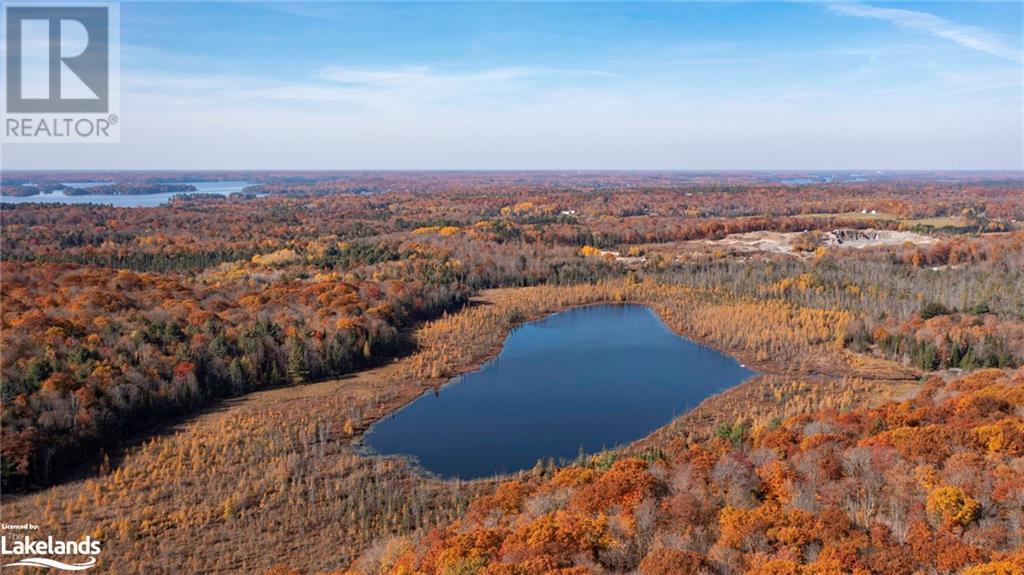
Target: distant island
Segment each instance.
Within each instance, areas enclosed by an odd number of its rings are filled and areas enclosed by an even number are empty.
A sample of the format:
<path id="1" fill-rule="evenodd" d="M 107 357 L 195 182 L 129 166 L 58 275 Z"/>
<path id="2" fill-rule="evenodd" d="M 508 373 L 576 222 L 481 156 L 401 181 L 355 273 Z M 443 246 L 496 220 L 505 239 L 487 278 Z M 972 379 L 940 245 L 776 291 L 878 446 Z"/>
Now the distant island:
<path id="1" fill-rule="evenodd" d="M 51 184 L 38 185 L 30 184 L 0 186 L 0 195 L 14 197 L 27 197 L 59 191 L 68 196 L 105 195 L 138 195 L 185 192 L 197 192 L 196 186 L 191 184 L 129 183 L 117 183 L 103 184 L 87 187 L 75 187 L 62 184 Z"/>
<path id="2" fill-rule="evenodd" d="M 86 187 L 76 187 L 64 186 L 63 191 L 65 195 L 73 196 L 92 195 L 135 195 L 169 193 L 188 192 L 197 192 L 197 187 L 192 184 L 167 184 L 145 183 L 113 183 L 96 186 Z"/>

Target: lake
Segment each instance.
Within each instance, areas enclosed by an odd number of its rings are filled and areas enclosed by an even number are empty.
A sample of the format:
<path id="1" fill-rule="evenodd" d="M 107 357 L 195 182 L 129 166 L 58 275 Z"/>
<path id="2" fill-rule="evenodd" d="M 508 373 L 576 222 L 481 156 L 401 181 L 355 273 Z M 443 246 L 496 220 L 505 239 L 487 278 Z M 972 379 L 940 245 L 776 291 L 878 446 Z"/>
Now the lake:
<path id="1" fill-rule="evenodd" d="M 572 309 L 519 327 L 509 335 L 500 354 L 479 370 L 454 379 L 437 393 L 431 391 L 371 427 L 363 440 L 367 447 L 378 454 L 411 456 L 426 469 L 442 477 L 476 478 L 531 468 L 540 459 L 575 459 L 581 448 L 589 454 L 642 438 L 711 395 L 742 382 L 755 373 L 732 358 L 674 334 L 649 307 L 637 305 L 599 305 Z"/>
<path id="2" fill-rule="evenodd" d="M 215 181 L 211 182 L 173 182 L 193 185 L 198 189 L 193 192 L 172 192 L 148 194 L 120 195 L 90 195 L 68 196 L 61 192 L 55 192 L 22 197 L 0 196 L 0 203 L 24 203 L 35 202 L 40 203 L 91 204 L 103 204 L 118 207 L 156 207 L 167 203 L 171 197 L 184 193 L 228 195 L 235 192 L 239 192 L 251 184 L 243 181 Z M 86 188 L 106 184 L 111 182 L 69 182 L 63 184 L 73 188 Z"/>

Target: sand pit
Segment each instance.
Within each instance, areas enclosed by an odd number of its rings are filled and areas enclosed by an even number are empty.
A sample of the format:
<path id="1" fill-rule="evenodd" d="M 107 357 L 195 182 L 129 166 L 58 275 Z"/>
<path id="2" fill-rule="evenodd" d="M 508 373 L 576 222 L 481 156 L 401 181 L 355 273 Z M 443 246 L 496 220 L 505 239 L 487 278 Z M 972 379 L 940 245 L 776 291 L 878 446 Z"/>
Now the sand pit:
<path id="1" fill-rule="evenodd" d="M 919 245 L 928 245 L 940 241 L 936 238 L 912 232 L 868 229 L 861 230 L 847 229 L 838 229 L 823 233 L 820 239 L 816 240 L 819 245 L 832 247 L 860 249 L 883 246 L 896 246 L 908 243 Z M 705 244 L 741 252 L 797 253 L 797 243 L 807 243 L 800 241 L 806 232 L 783 232 L 759 231 L 729 235 L 720 240 L 704 240 Z"/>

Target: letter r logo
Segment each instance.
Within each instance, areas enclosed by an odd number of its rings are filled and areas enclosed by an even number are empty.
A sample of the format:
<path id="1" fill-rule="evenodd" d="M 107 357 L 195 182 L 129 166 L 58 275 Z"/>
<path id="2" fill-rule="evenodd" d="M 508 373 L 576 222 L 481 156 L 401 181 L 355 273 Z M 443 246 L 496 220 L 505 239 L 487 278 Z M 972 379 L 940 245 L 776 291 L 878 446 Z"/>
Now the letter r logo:
<path id="1" fill-rule="evenodd" d="M 6 6 L 5 11 L 7 113 L 105 113 L 109 111 L 110 81 L 110 55 L 109 10 L 107 6 Z"/>

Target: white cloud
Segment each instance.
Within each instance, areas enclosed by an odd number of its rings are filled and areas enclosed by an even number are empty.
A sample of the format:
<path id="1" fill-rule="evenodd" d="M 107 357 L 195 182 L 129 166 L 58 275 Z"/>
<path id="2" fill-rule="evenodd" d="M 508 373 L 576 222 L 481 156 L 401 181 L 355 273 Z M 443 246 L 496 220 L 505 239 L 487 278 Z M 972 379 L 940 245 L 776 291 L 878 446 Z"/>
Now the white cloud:
<path id="1" fill-rule="evenodd" d="M 356 68 L 337 66 L 329 66 L 322 69 L 318 76 L 322 79 L 351 84 L 389 88 L 444 87 L 493 86 L 495 82 L 508 82 L 542 74 L 547 71 L 539 68 L 523 67 L 508 67 L 488 69 L 467 73 L 442 73 L 425 66 L 412 66 L 392 68 Z"/>
<path id="2" fill-rule="evenodd" d="M 436 111 L 457 109 L 465 113 L 473 111 L 523 107 L 534 101 L 553 97 L 557 89 L 549 81 L 560 76 L 578 78 L 613 76 L 601 71 L 516 66 L 487 68 L 464 72 L 441 71 L 427 66 L 405 66 L 374 68 L 326 66 L 310 75 L 286 80 L 253 75 L 175 74 L 152 74 L 137 70 L 129 70 L 122 73 L 126 99 L 157 98 L 176 105 L 214 100 L 240 102 L 248 106 L 263 104 L 275 107 L 286 101 L 302 105 L 342 105 L 334 111 L 362 112 L 373 110 L 388 112 Z"/>
<path id="3" fill-rule="evenodd" d="M 949 40 L 967 48 L 1011 60 L 1020 61 L 1024 60 L 1024 56 L 1019 46 L 1014 46 L 1004 41 L 1001 37 L 979 27 L 959 24 L 948 19 L 925 12 L 893 8 L 882 8 L 859 3 L 847 3 L 828 3 L 827 7 L 835 13 L 848 16 L 883 20 L 901 27 L 923 31 L 934 36 Z"/>

